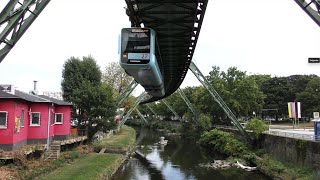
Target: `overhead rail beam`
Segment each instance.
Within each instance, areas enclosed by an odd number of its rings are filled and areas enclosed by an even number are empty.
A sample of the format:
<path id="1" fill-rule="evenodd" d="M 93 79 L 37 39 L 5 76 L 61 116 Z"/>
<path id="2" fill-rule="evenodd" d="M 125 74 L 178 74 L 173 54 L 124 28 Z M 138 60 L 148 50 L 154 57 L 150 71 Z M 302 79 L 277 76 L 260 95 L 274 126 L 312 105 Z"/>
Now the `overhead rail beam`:
<path id="1" fill-rule="evenodd" d="M 183 91 L 183 89 L 182 91 L 179 87 L 178 92 L 189 108 L 196 118 L 198 118 L 198 114 L 195 109 L 194 107 L 187 97 Z"/>
<path id="2" fill-rule="evenodd" d="M 50 1 L 51 0 L 10 0 L 1 12 L 0 15 L 0 29 L 2 29 L 0 32 L 0 64 L 6 56 L 22 36 L 35 20 Z"/>
<path id="3" fill-rule="evenodd" d="M 296 3 L 308 14 L 310 18 L 312 18 L 319 27 L 320 27 L 320 0 L 295 0 Z"/>
<path id="4" fill-rule="evenodd" d="M 218 93 L 212 86 L 198 68 L 192 61 L 190 64 L 189 70 L 190 69 L 200 82 L 209 92 L 214 99 L 224 111 L 229 118 L 230 118 L 232 122 L 242 134 L 243 135 L 244 135 L 249 142 L 252 143 L 252 139 L 250 136 L 244 129 L 234 114 L 229 108 L 222 98 L 220 96 Z"/>
<path id="5" fill-rule="evenodd" d="M 177 119 L 181 120 L 180 116 L 179 116 L 173 108 L 174 107 L 170 106 L 168 102 L 164 99 L 160 100 L 166 105 L 175 116 Z"/>
<path id="6" fill-rule="evenodd" d="M 162 97 L 153 97 L 141 103 L 154 102 L 170 95 L 176 91 L 179 88 L 185 77 L 194 53 L 202 25 L 208 1 L 209 0 L 161 0 L 157 1 L 151 0 L 126 0 L 127 6 L 127 13 L 130 18 L 132 28 L 133 27 L 140 27 L 142 26 L 154 29 L 157 33 L 157 40 L 159 48 L 159 51 L 156 55 L 161 73 L 164 81 L 165 95 Z"/>

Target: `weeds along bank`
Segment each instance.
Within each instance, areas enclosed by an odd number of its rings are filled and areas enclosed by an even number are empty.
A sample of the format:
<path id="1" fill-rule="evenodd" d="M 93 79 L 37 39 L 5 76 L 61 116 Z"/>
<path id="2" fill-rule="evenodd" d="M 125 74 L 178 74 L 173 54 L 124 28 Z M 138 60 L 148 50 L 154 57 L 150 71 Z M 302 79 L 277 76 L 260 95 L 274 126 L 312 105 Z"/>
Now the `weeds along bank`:
<path id="1" fill-rule="evenodd" d="M 11 179 L 44 179 L 48 180 L 53 179 L 62 179 L 66 180 L 71 179 L 110 179 L 127 157 L 127 151 L 131 150 L 135 145 L 135 131 L 133 128 L 123 127 L 119 132 L 110 137 L 88 145 L 81 145 L 69 151 L 62 152 L 60 158 L 56 160 L 32 159 L 26 159 L 24 156 L 14 160 L 14 162 L 6 165 L 4 163 L 0 168 L 0 180 Z M 102 154 L 96 153 L 97 149 L 108 147 L 114 152 L 110 153 L 107 152 Z"/>
<path id="2" fill-rule="evenodd" d="M 225 154 L 229 157 L 229 161 L 237 161 L 243 162 L 251 166 L 255 166 L 263 173 L 273 178 L 282 179 L 319 179 L 318 175 L 312 169 L 306 168 L 293 164 L 277 161 L 267 155 L 263 149 L 258 149 L 254 151 L 250 149 L 242 142 L 236 139 L 232 133 L 225 132 L 217 129 L 212 130 L 204 133 L 201 137 L 199 141 L 201 145 L 205 147 L 209 150 L 213 152 L 217 152 Z"/>

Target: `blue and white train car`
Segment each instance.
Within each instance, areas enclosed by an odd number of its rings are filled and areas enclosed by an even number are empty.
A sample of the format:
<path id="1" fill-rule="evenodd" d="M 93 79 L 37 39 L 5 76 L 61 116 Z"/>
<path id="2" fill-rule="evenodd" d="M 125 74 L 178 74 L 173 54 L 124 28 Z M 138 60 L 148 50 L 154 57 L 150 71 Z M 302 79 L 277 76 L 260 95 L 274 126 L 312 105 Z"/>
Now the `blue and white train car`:
<path id="1" fill-rule="evenodd" d="M 136 81 L 145 88 L 146 92 L 155 97 L 161 97 L 165 95 L 163 79 L 155 54 L 156 48 L 156 33 L 153 29 L 147 28 L 139 28 L 135 27 L 133 28 L 123 28 L 121 31 L 119 48 L 120 58 L 120 65 L 129 75 L 133 76 Z"/>

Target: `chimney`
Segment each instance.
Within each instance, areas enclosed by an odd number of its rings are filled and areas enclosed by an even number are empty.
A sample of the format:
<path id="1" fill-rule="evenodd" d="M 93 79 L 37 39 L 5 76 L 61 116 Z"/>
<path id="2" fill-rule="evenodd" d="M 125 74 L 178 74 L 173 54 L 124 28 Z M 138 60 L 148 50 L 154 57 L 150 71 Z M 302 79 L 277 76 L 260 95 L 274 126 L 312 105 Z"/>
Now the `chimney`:
<path id="1" fill-rule="evenodd" d="M 36 80 L 32 81 L 34 82 L 34 91 L 38 90 L 36 89 L 37 81 Z"/>

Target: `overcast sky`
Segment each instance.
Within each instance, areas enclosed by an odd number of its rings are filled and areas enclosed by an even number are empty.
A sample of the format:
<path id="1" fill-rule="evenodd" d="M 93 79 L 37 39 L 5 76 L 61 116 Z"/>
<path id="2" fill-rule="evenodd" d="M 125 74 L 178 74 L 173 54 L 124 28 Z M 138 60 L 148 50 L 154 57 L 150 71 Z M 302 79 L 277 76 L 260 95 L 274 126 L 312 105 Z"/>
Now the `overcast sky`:
<path id="1" fill-rule="evenodd" d="M 223 71 L 232 66 L 252 74 L 268 74 L 282 76 L 297 74 L 315 74 L 320 75 L 320 64 L 307 64 L 308 57 L 320 57 L 320 29 L 304 11 L 292 0 L 271 0 L 267 1 L 257 0 L 246 0 L 242 1 L 236 0 L 209 0 L 207 9 L 194 56 L 195 62 L 206 76 L 213 65 L 219 66 Z M 93 55 L 102 70 L 109 62 L 118 61 L 118 35 L 121 28 L 131 26 L 124 9 L 125 5 L 125 0 L 110 1 L 102 0 L 52 0 L 11 51 L 0 65 L 0 84 L 12 84 L 25 91 L 33 89 L 33 80 L 38 80 L 38 91 L 60 91 L 62 68 L 65 61 L 72 56 L 79 57 Z M 199 84 L 190 71 L 184 81 L 183 87 Z M 1 11 L 6 2 L 0 2 Z"/>

